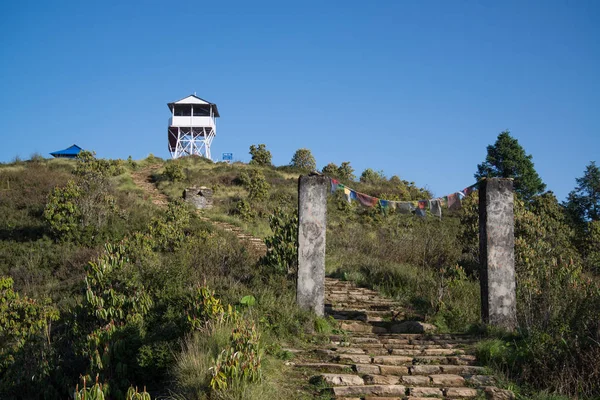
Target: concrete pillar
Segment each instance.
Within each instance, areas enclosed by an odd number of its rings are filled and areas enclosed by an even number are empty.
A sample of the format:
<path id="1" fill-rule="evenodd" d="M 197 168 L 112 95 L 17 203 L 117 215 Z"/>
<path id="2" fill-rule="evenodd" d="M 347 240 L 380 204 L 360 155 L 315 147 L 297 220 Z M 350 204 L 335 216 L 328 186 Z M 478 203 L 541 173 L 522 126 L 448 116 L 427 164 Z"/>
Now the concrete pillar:
<path id="1" fill-rule="evenodd" d="M 319 317 L 324 315 L 325 254 L 326 234 L 327 196 L 331 182 L 327 176 L 300 176 L 299 181 L 298 234 L 298 268 L 297 291 L 297 304 L 302 308 L 314 311 Z"/>
<path id="2" fill-rule="evenodd" d="M 516 291 L 514 257 L 514 204 L 513 183 L 511 179 L 492 178 L 481 181 L 479 195 L 480 268 L 480 275 L 482 310 L 482 318 L 484 323 L 512 331 L 517 328 L 516 307 Z"/>

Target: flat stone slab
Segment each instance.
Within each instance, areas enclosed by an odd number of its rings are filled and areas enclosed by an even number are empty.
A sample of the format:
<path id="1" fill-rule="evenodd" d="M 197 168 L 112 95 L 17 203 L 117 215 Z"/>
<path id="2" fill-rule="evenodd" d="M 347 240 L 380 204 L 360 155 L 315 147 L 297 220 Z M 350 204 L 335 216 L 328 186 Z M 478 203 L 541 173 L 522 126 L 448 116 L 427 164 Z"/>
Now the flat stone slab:
<path id="1" fill-rule="evenodd" d="M 399 383 L 399 377 L 391 375 L 365 375 L 363 378 L 365 384 L 370 385 L 395 385 Z"/>
<path id="2" fill-rule="evenodd" d="M 439 365 L 443 373 L 463 375 L 483 375 L 485 372 L 485 368 L 480 366 L 460 365 Z"/>
<path id="3" fill-rule="evenodd" d="M 478 387 L 487 386 L 492 386 L 496 384 L 496 380 L 493 376 L 485 375 L 469 375 L 465 376 L 467 382 L 471 385 L 478 386 Z"/>
<path id="4" fill-rule="evenodd" d="M 357 321 L 344 321 L 340 323 L 340 329 L 351 332 L 371 332 L 373 331 L 373 327 L 371 325 Z"/>
<path id="5" fill-rule="evenodd" d="M 425 387 L 417 387 L 413 388 L 409 388 L 411 397 L 412 396 L 423 397 L 443 397 L 443 393 L 441 389 L 437 388 Z"/>
<path id="6" fill-rule="evenodd" d="M 368 374 L 377 375 L 381 374 L 381 370 L 379 366 L 378 365 L 368 364 L 356 364 L 352 367 L 357 373 L 362 374 Z"/>
<path id="7" fill-rule="evenodd" d="M 372 395 L 381 397 L 389 395 L 396 396 L 404 396 L 406 391 L 406 387 L 401 385 L 366 385 L 362 386 L 354 386 L 334 387 L 332 390 L 335 396 L 365 396 Z"/>
<path id="8" fill-rule="evenodd" d="M 414 385 L 418 386 L 429 385 L 430 383 L 430 379 L 428 376 L 424 375 L 406 375 L 401 377 L 401 382 L 408 385 Z"/>
<path id="9" fill-rule="evenodd" d="M 446 396 L 452 398 L 472 398 L 477 396 L 478 394 L 477 390 L 472 388 L 459 387 L 457 388 L 448 388 L 446 391 Z"/>
<path id="10" fill-rule="evenodd" d="M 449 374 L 437 374 L 429 376 L 433 385 L 442 386 L 463 386 L 465 383 L 465 379 L 459 375 Z"/>
<path id="11" fill-rule="evenodd" d="M 442 371 L 439 365 L 415 365 L 410 367 L 410 373 L 413 375 L 424 375 L 437 374 L 442 372 Z"/>
<path id="12" fill-rule="evenodd" d="M 394 375 L 399 376 L 408 375 L 409 373 L 409 369 L 407 366 L 385 365 L 379 365 L 380 373 L 383 375 Z"/>
<path id="13" fill-rule="evenodd" d="M 360 376 L 351 374 L 321 374 L 316 377 L 321 381 L 330 385 L 341 386 L 349 386 L 364 385 L 364 380 Z"/>
<path id="14" fill-rule="evenodd" d="M 413 357 L 405 356 L 376 356 L 372 358 L 374 364 L 395 365 L 407 365 L 412 364 Z"/>
<path id="15" fill-rule="evenodd" d="M 371 356 L 367 355 L 355 354 L 339 354 L 335 359 L 339 362 L 349 364 L 370 364 L 372 360 Z"/>

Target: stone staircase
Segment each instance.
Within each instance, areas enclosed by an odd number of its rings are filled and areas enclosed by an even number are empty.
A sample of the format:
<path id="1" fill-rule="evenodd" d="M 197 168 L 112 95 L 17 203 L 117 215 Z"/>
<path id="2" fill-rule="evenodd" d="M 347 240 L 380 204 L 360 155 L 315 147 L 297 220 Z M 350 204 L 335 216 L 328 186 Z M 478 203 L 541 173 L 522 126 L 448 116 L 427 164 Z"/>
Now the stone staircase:
<path id="1" fill-rule="evenodd" d="M 209 220 L 211 219 L 201 216 L 200 218 L 205 221 L 209 222 L 213 225 L 223 230 L 234 233 L 241 242 L 245 243 L 252 252 L 259 257 L 261 257 L 265 255 L 267 251 L 267 247 L 263 239 L 254 236 L 244 232 L 241 228 L 226 222 Z"/>
<path id="2" fill-rule="evenodd" d="M 478 366 L 473 347 L 479 338 L 466 335 L 436 334 L 434 326 L 415 320 L 405 320 L 405 315 L 401 307 L 372 290 L 356 287 L 353 283 L 326 278 L 326 313 L 336 319 L 342 334 L 331 335 L 329 344 L 316 348 L 301 356 L 302 360 L 294 366 L 309 371 L 312 376 L 311 382 L 322 388 L 323 395 L 329 394 L 334 399 L 420 400 L 433 398 L 454 399 L 484 398 L 493 399 L 510 399 L 514 397 L 511 392 L 495 388 L 493 377 L 487 375 L 483 367 Z"/>

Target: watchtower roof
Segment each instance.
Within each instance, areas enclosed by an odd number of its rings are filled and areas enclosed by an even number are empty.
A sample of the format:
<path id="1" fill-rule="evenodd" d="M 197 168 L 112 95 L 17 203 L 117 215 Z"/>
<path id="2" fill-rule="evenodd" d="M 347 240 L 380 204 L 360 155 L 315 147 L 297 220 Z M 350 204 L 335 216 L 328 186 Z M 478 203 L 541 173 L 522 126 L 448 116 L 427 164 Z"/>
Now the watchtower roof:
<path id="1" fill-rule="evenodd" d="M 175 102 L 172 102 L 167 104 L 170 110 L 173 111 L 174 105 L 190 105 L 199 104 L 212 106 L 213 111 L 215 117 L 220 117 L 217 106 L 216 104 L 205 100 L 199 97 L 194 94 L 192 94 Z"/>

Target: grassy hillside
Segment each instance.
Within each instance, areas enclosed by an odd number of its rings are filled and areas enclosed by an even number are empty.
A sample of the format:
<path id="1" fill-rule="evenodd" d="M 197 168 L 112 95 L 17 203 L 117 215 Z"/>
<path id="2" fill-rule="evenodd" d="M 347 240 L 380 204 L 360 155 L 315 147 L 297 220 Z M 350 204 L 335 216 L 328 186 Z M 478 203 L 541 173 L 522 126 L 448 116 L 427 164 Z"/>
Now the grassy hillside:
<path id="1" fill-rule="evenodd" d="M 298 310 L 295 304 L 294 269 L 295 263 L 294 242 L 298 176 L 308 171 L 290 167 L 214 163 L 195 156 L 169 162 L 153 157 L 142 160 L 97 160 L 89 156 L 79 161 L 38 159 L 0 165 L 0 326 L 0 392 L 3 398 L 69 398 L 84 375 L 89 383 L 97 377 L 112 398 L 123 398 L 128 386 L 147 387 L 151 395 L 175 398 L 314 398 L 320 392 L 284 362 L 294 355 L 284 349 L 290 346 L 302 348 L 336 330 L 335 323 Z M 477 197 L 467 198 L 462 210 L 424 218 L 350 204 L 338 192 L 328 199 L 327 274 L 377 289 L 403 303 L 413 317 L 435 324 L 440 332 L 477 332 L 491 335 L 479 354 L 509 382 L 519 382 L 524 398 L 541 389 L 589 398 L 600 395 L 598 374 L 600 295 L 596 277 L 581 269 L 569 228 L 553 195 L 544 195 L 527 204 L 517 202 L 517 257 L 520 330 L 516 336 L 487 331 L 479 324 L 480 304 L 477 276 Z M 359 192 L 393 200 L 419 200 L 429 198 L 430 193 L 411 182 L 370 171 L 357 180 L 340 168 L 328 171 Z M 188 186 L 207 186 L 214 190 L 214 208 L 197 212 L 181 202 L 182 191 Z M 232 233 L 218 228 L 212 221 L 224 221 L 267 241 L 269 252 L 262 260 Z M 153 204 L 152 194 L 134 183 L 133 175 L 149 175 L 154 186 L 170 200 L 168 208 Z M 236 350 L 246 358 L 239 364 L 227 356 Z"/>

